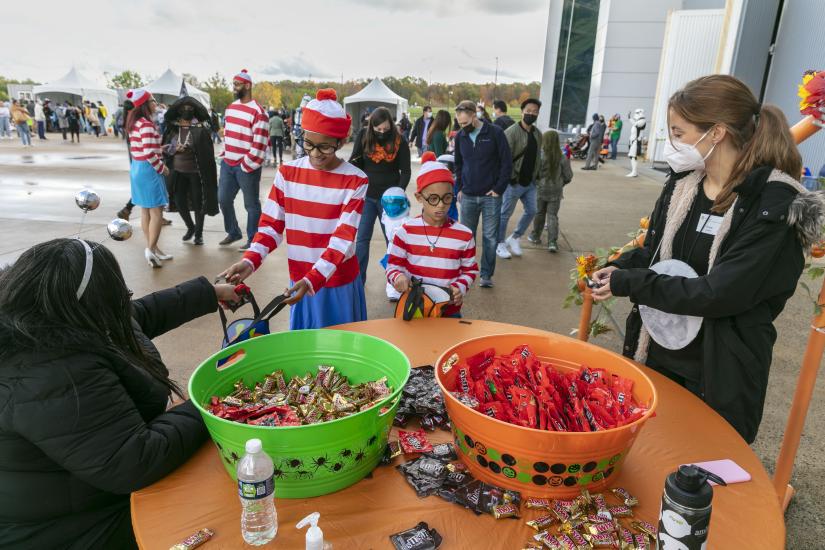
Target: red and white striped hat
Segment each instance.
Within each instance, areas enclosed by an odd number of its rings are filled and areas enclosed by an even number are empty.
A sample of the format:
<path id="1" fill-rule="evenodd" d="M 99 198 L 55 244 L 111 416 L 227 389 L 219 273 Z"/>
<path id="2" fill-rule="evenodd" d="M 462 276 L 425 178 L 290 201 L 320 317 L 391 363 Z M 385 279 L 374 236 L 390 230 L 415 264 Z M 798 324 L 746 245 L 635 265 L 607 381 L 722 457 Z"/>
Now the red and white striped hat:
<path id="1" fill-rule="evenodd" d="M 153 98 L 152 94 L 147 90 L 142 88 L 138 88 L 127 91 L 126 98 L 133 102 L 134 108 L 138 108 L 147 101 Z"/>
<path id="2" fill-rule="evenodd" d="M 341 105 L 337 100 L 337 92 L 331 88 L 317 90 L 316 99 L 310 101 L 303 109 L 301 123 L 303 130 L 314 132 L 331 137 L 342 139 L 347 137 L 351 124 L 351 117 L 346 113 Z"/>
<path id="3" fill-rule="evenodd" d="M 238 81 L 246 83 L 252 84 L 252 79 L 247 70 L 243 68 L 240 72 L 233 77 L 233 81 Z"/>
<path id="4" fill-rule="evenodd" d="M 437 161 L 435 154 L 431 151 L 427 151 L 422 155 L 421 160 L 422 163 L 416 180 L 417 186 L 417 192 L 420 193 L 428 186 L 435 183 L 444 182 L 454 183 L 454 179 L 452 174 L 448 168 L 443 164 Z"/>

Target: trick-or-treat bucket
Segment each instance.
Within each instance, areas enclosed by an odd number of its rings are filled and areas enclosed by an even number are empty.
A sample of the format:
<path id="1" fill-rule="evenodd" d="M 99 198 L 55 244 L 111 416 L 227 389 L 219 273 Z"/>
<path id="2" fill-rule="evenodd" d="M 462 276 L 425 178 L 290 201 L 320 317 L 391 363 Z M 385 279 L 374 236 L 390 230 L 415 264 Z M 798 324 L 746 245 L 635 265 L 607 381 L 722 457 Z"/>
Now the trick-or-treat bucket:
<path id="1" fill-rule="evenodd" d="M 481 337 L 467 340 L 445 351 L 436 363 L 436 378 L 444 396 L 459 456 L 475 477 L 485 482 L 521 492 L 526 495 L 549 498 L 567 498 L 577 495 L 583 488 L 597 492 L 606 487 L 616 475 L 643 425 L 654 413 L 658 399 L 656 390 L 649 378 L 632 361 L 597 346 L 556 334 L 549 333 L 545 335 L 513 334 Z M 510 354 L 517 346 L 527 345 L 540 360 L 550 362 L 556 370 L 578 371 L 581 366 L 604 369 L 609 373 L 633 380 L 633 393 L 638 404 L 650 408 L 639 420 L 618 428 L 593 432 L 555 432 L 522 427 L 491 418 L 460 403 L 450 392 L 456 387 L 457 366 L 443 372 L 446 361 L 455 353 L 462 360 L 493 347 L 497 355 Z"/>
<path id="2" fill-rule="evenodd" d="M 358 482 L 375 468 L 383 455 L 402 391 L 410 373 L 410 363 L 405 354 L 394 345 L 373 336 L 338 330 L 299 330 L 256 337 L 230 346 L 211 356 L 196 369 L 189 381 L 189 395 L 201 414 L 229 475 L 235 480 L 237 463 L 244 453 L 245 441 L 254 438 L 261 439 L 264 449 L 274 462 L 276 496 L 280 498 L 303 498 L 329 494 Z M 310 425 L 289 427 L 247 425 L 216 417 L 206 410 L 212 395 L 225 396 L 233 391 L 233 384 L 241 378 L 249 386 L 276 370 L 283 370 L 285 379 L 317 372 L 318 365 L 331 365 L 354 384 L 377 380 L 385 376 L 393 392 L 371 409 L 332 421 Z"/>

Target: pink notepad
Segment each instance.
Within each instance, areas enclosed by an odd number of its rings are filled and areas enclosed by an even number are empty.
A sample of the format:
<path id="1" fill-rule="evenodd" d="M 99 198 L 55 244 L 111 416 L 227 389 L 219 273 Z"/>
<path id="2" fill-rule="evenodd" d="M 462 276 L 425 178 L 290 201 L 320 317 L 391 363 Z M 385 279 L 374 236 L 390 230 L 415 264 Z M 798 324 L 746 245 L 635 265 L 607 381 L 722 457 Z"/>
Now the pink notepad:
<path id="1" fill-rule="evenodd" d="M 722 478 L 728 484 L 750 481 L 751 477 L 749 473 L 736 463 L 729 459 L 702 462 L 694 462 L 693 465 L 700 467 Z M 712 481 L 709 481 L 711 485 L 718 485 Z"/>

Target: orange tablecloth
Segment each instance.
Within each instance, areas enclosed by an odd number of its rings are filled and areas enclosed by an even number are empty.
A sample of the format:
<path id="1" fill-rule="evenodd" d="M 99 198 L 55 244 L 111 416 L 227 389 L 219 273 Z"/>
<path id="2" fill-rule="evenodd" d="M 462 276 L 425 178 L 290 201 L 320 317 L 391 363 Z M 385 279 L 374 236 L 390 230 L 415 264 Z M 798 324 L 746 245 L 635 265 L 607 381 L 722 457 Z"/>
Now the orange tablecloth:
<path id="1" fill-rule="evenodd" d="M 731 458 L 751 474 L 752 481 L 715 489 L 709 544 L 711 549 L 784 549 L 785 533 L 783 515 L 769 478 L 753 451 L 719 415 L 690 393 L 652 370 L 644 369 L 659 390 L 660 400 L 657 415 L 644 426 L 614 485 L 625 487 L 640 499 L 635 516 L 656 524 L 664 478 L 681 463 Z M 307 514 L 318 510 L 325 537 L 339 549 L 392 549 L 388 536 L 425 520 L 444 537 L 443 549 L 497 549 L 519 548 L 534 532 L 520 520 L 496 520 L 491 516 L 479 516 L 435 496 L 419 499 L 394 467 L 378 467 L 370 477 L 345 490 L 327 496 L 300 500 L 276 499 L 280 527 L 276 540 L 265 548 L 303 549 L 305 532 L 296 530 L 294 525 Z M 132 495 L 132 517 L 135 534 L 142 549 L 166 549 L 202 527 L 209 527 L 217 533 L 204 550 L 245 548 L 240 533 L 240 507 L 236 486 L 226 474 L 213 443 L 206 444 L 188 463 L 157 483 Z M 444 349 L 465 339 L 499 333 L 539 333 L 543 331 L 493 322 L 435 319 L 407 322 L 385 319 L 335 327 L 382 337 L 405 351 L 414 367 L 433 363 Z M 449 432 L 438 430 L 431 439 L 440 442 L 452 440 Z M 525 518 L 539 515 L 525 509 Z"/>

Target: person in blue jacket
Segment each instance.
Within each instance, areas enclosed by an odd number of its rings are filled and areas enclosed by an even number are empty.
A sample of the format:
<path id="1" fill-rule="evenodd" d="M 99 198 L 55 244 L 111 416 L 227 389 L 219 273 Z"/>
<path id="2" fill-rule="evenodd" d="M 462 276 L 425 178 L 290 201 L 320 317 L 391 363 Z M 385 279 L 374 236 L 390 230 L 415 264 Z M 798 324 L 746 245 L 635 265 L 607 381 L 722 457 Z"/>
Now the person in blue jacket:
<path id="1" fill-rule="evenodd" d="M 479 217 L 482 222 L 482 254 L 480 276 L 480 287 L 491 288 L 495 268 L 498 227 L 501 215 L 502 195 L 508 186 L 512 168 L 511 152 L 503 131 L 499 127 L 477 118 L 475 103 L 466 99 L 456 106 L 456 117 L 461 129 L 455 136 L 455 153 L 456 186 L 460 205 L 460 222 L 471 229 L 477 237 Z"/>

